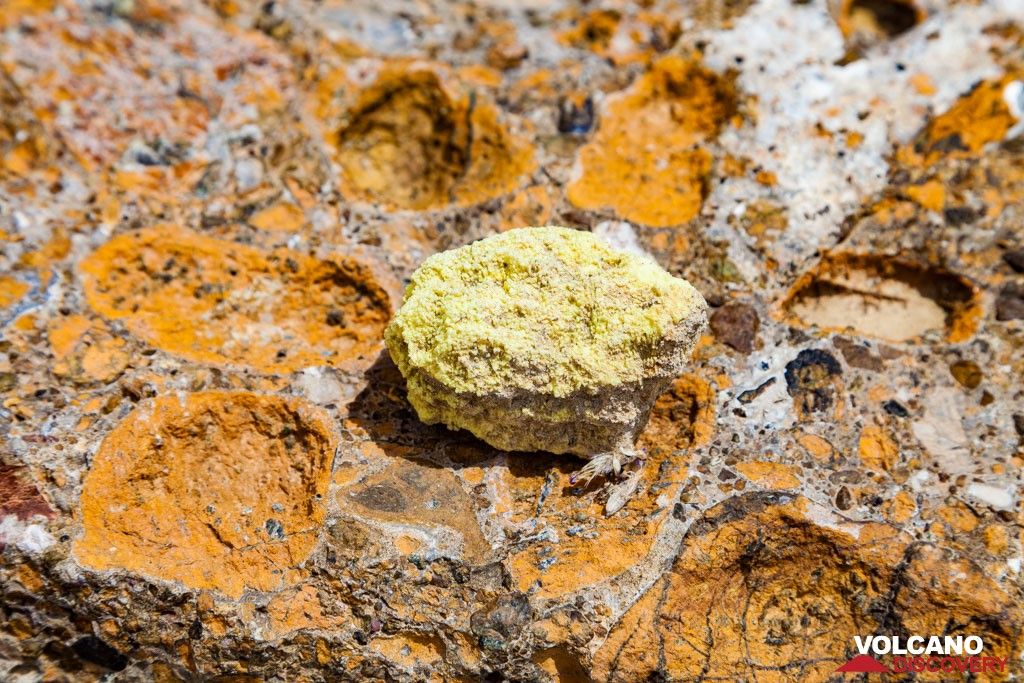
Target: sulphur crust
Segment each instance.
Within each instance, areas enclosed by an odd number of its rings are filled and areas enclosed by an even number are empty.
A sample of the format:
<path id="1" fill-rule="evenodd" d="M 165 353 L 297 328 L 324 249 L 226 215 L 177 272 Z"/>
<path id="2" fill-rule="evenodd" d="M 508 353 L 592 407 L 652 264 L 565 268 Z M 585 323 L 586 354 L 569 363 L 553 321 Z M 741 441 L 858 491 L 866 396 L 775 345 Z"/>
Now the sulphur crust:
<path id="1" fill-rule="evenodd" d="M 707 320 L 707 306 L 701 294 L 684 280 L 672 276 L 649 258 L 612 248 L 588 232 L 552 226 L 513 230 L 429 257 L 412 276 L 402 305 L 384 333 L 390 354 L 407 381 L 409 400 L 422 421 L 464 429 L 503 450 L 539 450 L 590 456 L 632 441 L 647 419 L 654 400 L 680 372 Z"/>

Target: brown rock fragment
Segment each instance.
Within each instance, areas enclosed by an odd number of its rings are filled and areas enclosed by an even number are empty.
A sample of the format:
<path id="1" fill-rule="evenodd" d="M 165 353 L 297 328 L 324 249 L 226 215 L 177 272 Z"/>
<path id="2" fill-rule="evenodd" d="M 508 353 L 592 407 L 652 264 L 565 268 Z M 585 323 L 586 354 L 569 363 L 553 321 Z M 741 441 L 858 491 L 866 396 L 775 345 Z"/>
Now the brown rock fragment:
<path id="1" fill-rule="evenodd" d="M 11 465 L 0 465 L 0 517 L 7 515 L 13 515 L 22 520 L 28 520 L 37 515 L 52 517 L 54 513 L 51 507 L 40 494 L 36 486 L 29 477 L 28 471 L 23 467 Z"/>
<path id="2" fill-rule="evenodd" d="M 529 51 L 525 46 L 511 37 L 501 37 L 489 49 L 486 57 L 488 65 L 496 69 L 507 70 L 515 68 L 528 57 Z"/>
<path id="3" fill-rule="evenodd" d="M 983 373 L 979 366 L 975 362 L 968 360 L 961 360 L 950 365 L 950 371 L 952 375 L 960 385 L 966 388 L 971 389 L 977 388 L 980 384 L 983 378 Z"/>
<path id="4" fill-rule="evenodd" d="M 1009 282 L 1000 291 L 995 303 L 996 313 L 996 319 L 1000 321 L 1004 321 L 1024 319 L 1024 285 L 1014 282 Z"/>
<path id="5" fill-rule="evenodd" d="M 710 326 L 712 331 L 719 340 L 741 353 L 748 354 L 754 350 L 760 323 L 756 310 L 749 304 L 730 302 L 716 309 L 710 318 Z"/>
<path id="6" fill-rule="evenodd" d="M 872 353 L 868 347 L 862 343 L 858 343 L 844 337 L 837 336 L 833 340 L 834 346 L 840 350 L 849 366 L 873 371 L 874 372 L 881 372 L 884 368 L 884 363 L 881 357 Z"/>

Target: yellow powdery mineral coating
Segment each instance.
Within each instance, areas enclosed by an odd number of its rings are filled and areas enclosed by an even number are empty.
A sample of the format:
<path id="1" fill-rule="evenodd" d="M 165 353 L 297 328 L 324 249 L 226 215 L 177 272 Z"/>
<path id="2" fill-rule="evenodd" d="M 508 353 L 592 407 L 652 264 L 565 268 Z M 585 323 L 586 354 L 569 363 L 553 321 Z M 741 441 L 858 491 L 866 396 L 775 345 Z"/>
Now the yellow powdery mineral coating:
<path id="1" fill-rule="evenodd" d="M 516 229 L 458 249 L 433 255 L 416 271 L 406 291 L 405 302 L 385 333 L 389 351 L 406 377 L 414 367 L 458 394 L 507 396 L 525 390 L 558 398 L 631 382 L 657 373 L 655 350 L 668 331 L 706 306 L 700 294 L 686 281 L 672 276 L 650 259 L 611 248 L 589 233 L 560 227 Z"/>

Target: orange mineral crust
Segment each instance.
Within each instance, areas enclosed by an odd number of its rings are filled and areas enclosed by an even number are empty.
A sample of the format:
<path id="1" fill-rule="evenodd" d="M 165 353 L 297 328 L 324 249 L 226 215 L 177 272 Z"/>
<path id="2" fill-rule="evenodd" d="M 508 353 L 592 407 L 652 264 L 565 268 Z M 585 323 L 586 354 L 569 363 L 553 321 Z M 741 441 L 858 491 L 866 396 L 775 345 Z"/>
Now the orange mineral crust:
<path id="1" fill-rule="evenodd" d="M 342 191 L 353 200 L 379 203 L 393 209 L 425 210 L 442 208 L 449 205 L 468 206 L 515 190 L 523 175 L 534 167 L 531 146 L 508 131 L 493 104 L 470 88 L 443 79 L 443 71 L 429 64 L 396 64 L 383 66 L 376 81 L 361 91 L 352 106 L 343 114 L 341 126 L 329 134 L 327 142 L 336 150 L 336 157 L 343 170 Z"/>
<path id="2" fill-rule="evenodd" d="M 597 680 L 625 682 L 643 680 L 662 670 L 673 680 L 685 680 L 701 670 L 708 678 L 763 677 L 779 681 L 792 679 L 763 672 L 795 672 L 796 680 L 826 680 L 845 660 L 854 636 L 885 628 L 885 619 L 894 619 L 915 633 L 980 634 L 985 638 L 990 656 L 1005 657 L 1020 650 L 1022 635 L 1020 627 L 1007 631 L 985 620 L 985 614 L 1003 614 L 1020 620 L 1020 605 L 967 559 L 946 556 L 929 544 L 916 543 L 883 524 L 846 525 L 806 499 L 778 494 L 746 494 L 715 506 L 690 527 L 674 565 L 631 609 L 595 654 L 594 669 Z M 949 625 L 970 623 L 975 618 L 986 624 L 976 629 Z M 923 680 L 943 681 L 942 673 L 922 675 Z M 948 571 L 956 568 L 956 580 Z"/>
<path id="3" fill-rule="evenodd" d="M 390 304 L 387 292 L 377 281 L 370 266 L 348 256 L 321 260 L 284 249 L 267 253 L 248 246 L 206 237 L 180 228 L 165 226 L 115 237 L 84 260 L 80 267 L 87 299 L 97 313 L 121 322 L 135 335 L 158 348 L 196 362 L 243 365 L 268 373 L 285 373 L 308 366 L 323 365 L 338 366 L 368 364 L 381 343 L 383 329 L 389 318 Z"/>
<path id="4" fill-rule="evenodd" d="M 731 80 L 707 70 L 698 63 L 675 55 L 658 60 L 628 91 L 608 101 L 596 137 L 580 151 L 576 171 L 567 191 L 569 200 L 576 206 L 589 209 L 610 208 L 626 220 L 657 227 L 686 223 L 697 215 L 709 190 L 713 156 L 705 144 L 715 138 L 736 110 L 736 93 Z"/>
<path id="5" fill-rule="evenodd" d="M 81 506 L 82 537 L 75 544 L 75 557 L 91 569 L 130 571 L 170 581 L 178 581 L 191 588 L 210 588 L 236 598 L 246 590 L 273 590 L 291 581 L 316 544 L 326 510 L 324 502 L 337 435 L 326 416 L 302 401 L 246 393 L 204 392 L 161 397 L 136 409 L 105 438 L 84 483 Z"/>

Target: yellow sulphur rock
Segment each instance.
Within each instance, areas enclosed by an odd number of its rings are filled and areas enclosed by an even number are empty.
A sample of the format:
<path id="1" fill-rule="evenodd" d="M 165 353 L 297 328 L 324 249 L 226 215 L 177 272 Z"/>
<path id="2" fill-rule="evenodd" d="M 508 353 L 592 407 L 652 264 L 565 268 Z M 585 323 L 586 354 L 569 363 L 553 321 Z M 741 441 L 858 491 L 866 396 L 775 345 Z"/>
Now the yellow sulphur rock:
<path id="1" fill-rule="evenodd" d="M 499 449 L 572 453 L 586 457 L 629 446 L 646 422 L 654 400 L 681 371 L 707 320 L 707 303 L 687 281 L 672 276 L 649 258 L 612 248 L 590 233 L 561 227 L 534 227 L 510 231 L 428 258 L 413 275 L 402 306 L 384 332 L 388 350 L 407 381 L 409 399 L 422 421 L 467 430 Z"/>

